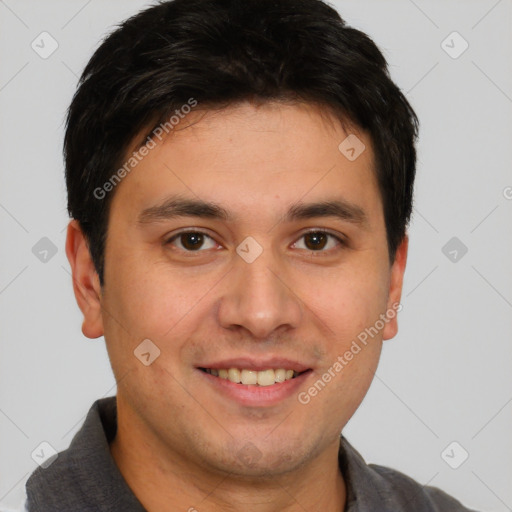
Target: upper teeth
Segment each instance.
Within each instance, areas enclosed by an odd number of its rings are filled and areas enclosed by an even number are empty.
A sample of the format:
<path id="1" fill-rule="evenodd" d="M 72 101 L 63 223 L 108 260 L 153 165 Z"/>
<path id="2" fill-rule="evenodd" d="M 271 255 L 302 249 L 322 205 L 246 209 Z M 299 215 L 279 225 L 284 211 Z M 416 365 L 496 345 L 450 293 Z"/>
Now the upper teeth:
<path id="1" fill-rule="evenodd" d="M 206 372 L 218 377 L 230 380 L 231 382 L 249 385 L 254 385 L 267 386 L 283 382 L 291 379 L 298 374 L 298 373 L 293 370 L 279 369 L 269 369 L 261 371 L 257 371 L 246 369 L 229 368 L 231 369 L 205 369 Z"/>

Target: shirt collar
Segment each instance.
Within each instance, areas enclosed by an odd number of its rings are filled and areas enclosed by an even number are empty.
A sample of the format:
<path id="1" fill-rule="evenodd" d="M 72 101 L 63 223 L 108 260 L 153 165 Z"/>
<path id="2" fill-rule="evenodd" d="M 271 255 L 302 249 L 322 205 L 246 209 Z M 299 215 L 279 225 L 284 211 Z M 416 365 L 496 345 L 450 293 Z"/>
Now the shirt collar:
<path id="1" fill-rule="evenodd" d="M 38 468 L 28 480 L 26 486 L 29 510 L 36 512 L 66 505 L 69 509 L 92 510 L 108 511 L 121 510 L 132 512 L 146 512 L 143 507 L 123 478 L 110 452 L 109 443 L 114 439 L 117 428 L 117 413 L 116 396 L 96 400 L 90 409 L 83 425 L 74 437 L 68 449 L 60 453 L 57 459 L 46 469 Z M 344 512 L 360 512 L 373 509 L 377 504 L 382 512 L 393 510 L 392 489 L 388 489 L 389 485 L 377 472 L 371 470 L 362 457 L 350 444 L 343 435 L 340 435 L 339 466 L 345 480 L 347 495 L 347 502 Z"/>

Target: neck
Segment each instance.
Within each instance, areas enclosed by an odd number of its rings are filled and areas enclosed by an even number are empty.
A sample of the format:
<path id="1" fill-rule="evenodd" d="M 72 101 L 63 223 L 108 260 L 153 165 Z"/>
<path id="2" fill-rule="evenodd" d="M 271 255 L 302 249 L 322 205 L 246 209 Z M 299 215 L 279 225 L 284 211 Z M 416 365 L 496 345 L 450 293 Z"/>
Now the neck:
<path id="1" fill-rule="evenodd" d="M 268 478 L 256 478 L 210 471 L 186 459 L 153 436 L 134 417 L 127 418 L 125 408 L 118 409 L 118 427 L 116 436 L 110 446 L 112 456 L 129 487 L 148 512 L 157 512 L 168 509 L 171 502 L 173 510 L 218 512 L 242 510 L 248 506 L 252 512 L 271 512 L 278 510 L 285 512 L 302 512 L 306 510 L 322 510 L 326 512 L 339 512 L 345 510 L 346 496 L 345 484 L 338 462 L 339 439 L 334 442 L 308 465 L 297 470 L 280 475 L 270 474 Z"/>

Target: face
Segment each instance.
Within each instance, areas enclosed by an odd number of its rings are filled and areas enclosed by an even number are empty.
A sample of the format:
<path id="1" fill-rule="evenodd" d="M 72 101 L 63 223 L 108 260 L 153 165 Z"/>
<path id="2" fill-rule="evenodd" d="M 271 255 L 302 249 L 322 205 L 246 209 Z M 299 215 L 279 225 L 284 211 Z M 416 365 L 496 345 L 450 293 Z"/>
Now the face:
<path id="1" fill-rule="evenodd" d="M 105 257 L 105 284 L 102 290 L 94 276 L 84 312 L 84 333 L 92 338 L 104 334 L 118 386 L 118 398 L 133 424 L 165 456 L 209 469 L 243 475 L 276 475 L 294 470 L 312 461 L 331 446 L 366 394 L 378 362 L 382 341 L 396 334 L 396 305 L 400 296 L 408 240 L 403 243 L 392 266 L 389 262 L 382 203 L 375 179 L 371 141 L 365 133 L 354 128 L 345 131 L 338 122 L 312 105 L 244 104 L 222 110 L 190 113 L 174 133 L 153 149 L 116 188 L 111 207 Z M 367 147 L 355 160 L 349 159 L 337 148 L 351 132 Z"/>

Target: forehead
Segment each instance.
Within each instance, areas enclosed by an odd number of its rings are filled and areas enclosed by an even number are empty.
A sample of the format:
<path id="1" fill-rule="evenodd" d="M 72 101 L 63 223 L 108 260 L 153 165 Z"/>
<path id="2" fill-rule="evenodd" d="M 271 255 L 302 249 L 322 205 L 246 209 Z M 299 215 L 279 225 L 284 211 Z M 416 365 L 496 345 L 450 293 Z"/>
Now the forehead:
<path id="1" fill-rule="evenodd" d="M 339 197 L 357 208 L 371 211 L 380 209 L 380 197 L 377 190 L 371 141 L 366 133 L 348 124 L 343 125 L 328 112 L 312 104 L 293 105 L 269 103 L 257 106 L 246 103 L 219 110 L 196 110 L 184 117 L 169 135 L 155 145 L 128 176 L 118 185 L 111 208 L 129 208 L 138 214 L 165 203 L 167 197 L 177 194 L 184 198 L 214 203 L 234 214 L 264 213 L 303 202 L 316 202 Z"/>

